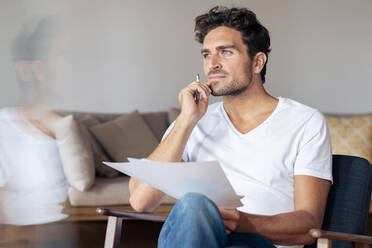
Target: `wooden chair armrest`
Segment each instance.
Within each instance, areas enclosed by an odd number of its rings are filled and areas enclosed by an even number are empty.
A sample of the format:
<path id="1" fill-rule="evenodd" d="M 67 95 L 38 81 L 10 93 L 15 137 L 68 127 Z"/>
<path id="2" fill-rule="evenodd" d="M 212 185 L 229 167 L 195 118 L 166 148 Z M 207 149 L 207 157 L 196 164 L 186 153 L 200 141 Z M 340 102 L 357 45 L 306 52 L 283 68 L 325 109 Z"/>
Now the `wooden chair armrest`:
<path id="1" fill-rule="evenodd" d="M 114 209 L 97 208 L 96 210 L 97 214 L 102 215 L 108 216 L 121 217 L 133 219 L 137 219 L 150 221 L 157 222 L 165 222 L 168 216 L 167 214 L 160 214 L 142 213 L 125 211 L 113 210 Z"/>
<path id="2" fill-rule="evenodd" d="M 314 238 L 322 239 L 337 240 L 347 241 L 351 242 L 368 244 L 372 244 L 372 237 L 370 236 L 345 233 L 328 231 L 323 230 L 319 229 L 310 229 L 309 234 Z"/>

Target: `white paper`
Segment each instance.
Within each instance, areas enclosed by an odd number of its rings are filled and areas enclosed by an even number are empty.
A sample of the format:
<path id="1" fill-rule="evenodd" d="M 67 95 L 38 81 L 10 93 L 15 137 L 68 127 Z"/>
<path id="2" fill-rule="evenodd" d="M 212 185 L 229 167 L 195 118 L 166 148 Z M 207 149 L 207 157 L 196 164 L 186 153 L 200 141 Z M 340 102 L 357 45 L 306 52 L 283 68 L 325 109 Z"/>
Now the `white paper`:
<path id="1" fill-rule="evenodd" d="M 243 197 L 236 195 L 236 194 L 217 161 L 197 162 L 182 162 L 172 163 L 158 162 L 147 160 L 142 160 L 129 158 L 127 163 L 121 163 L 103 162 L 107 165 L 130 176 L 146 183 L 160 190 L 170 196 L 179 199 L 186 193 L 193 192 L 204 194 L 213 201 L 220 207 L 233 208 L 242 206 L 240 199 Z"/>

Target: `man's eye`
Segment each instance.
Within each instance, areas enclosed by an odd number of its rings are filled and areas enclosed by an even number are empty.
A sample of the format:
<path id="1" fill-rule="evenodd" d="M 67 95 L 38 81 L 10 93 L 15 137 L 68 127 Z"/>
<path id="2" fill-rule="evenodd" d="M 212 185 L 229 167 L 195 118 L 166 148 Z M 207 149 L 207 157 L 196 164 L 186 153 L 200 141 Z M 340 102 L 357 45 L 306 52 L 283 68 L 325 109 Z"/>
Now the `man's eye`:
<path id="1" fill-rule="evenodd" d="M 203 58 L 206 58 L 210 56 L 211 55 L 207 53 L 203 53 L 205 54 L 202 54 Z"/>
<path id="2" fill-rule="evenodd" d="M 221 52 L 225 55 L 231 55 L 232 53 L 232 52 L 228 50 L 224 50 Z"/>

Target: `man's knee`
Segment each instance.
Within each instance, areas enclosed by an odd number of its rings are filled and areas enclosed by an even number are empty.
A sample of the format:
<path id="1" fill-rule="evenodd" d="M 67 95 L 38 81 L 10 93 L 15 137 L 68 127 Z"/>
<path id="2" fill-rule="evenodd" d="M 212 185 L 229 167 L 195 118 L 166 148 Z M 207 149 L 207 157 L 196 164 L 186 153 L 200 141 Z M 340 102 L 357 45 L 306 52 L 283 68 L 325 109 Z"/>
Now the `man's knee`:
<path id="1" fill-rule="evenodd" d="M 206 215 L 211 215 L 215 214 L 219 212 L 217 207 L 214 202 L 204 195 L 199 193 L 188 193 L 183 196 L 183 197 L 179 199 L 174 208 L 178 210 L 178 211 L 182 211 L 184 215 L 192 215 L 194 216 L 208 214 Z"/>
<path id="2" fill-rule="evenodd" d="M 182 205 L 184 208 L 189 209 L 195 208 L 198 209 L 202 209 L 208 207 L 210 207 L 210 205 L 215 205 L 209 198 L 202 194 L 193 192 L 191 193 L 186 193 L 183 197 L 178 200 L 177 204 Z"/>
<path id="3" fill-rule="evenodd" d="M 186 239 L 188 245 L 184 244 L 188 247 L 211 247 L 212 242 L 213 243 L 212 247 L 222 247 L 226 239 L 226 231 L 221 216 L 217 207 L 211 200 L 204 195 L 197 193 L 188 193 L 181 197 L 174 207 L 162 229 L 159 238 L 159 247 L 177 247 L 173 245 L 174 240 L 180 239 Z M 210 245 L 202 245 L 206 243 Z"/>

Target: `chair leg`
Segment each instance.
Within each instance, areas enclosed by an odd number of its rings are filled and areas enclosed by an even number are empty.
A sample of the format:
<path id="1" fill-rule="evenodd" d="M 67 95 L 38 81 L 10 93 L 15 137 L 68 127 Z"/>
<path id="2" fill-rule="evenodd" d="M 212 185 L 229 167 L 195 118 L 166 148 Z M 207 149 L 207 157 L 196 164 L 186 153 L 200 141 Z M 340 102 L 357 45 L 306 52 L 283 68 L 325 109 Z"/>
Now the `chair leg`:
<path id="1" fill-rule="evenodd" d="M 317 241 L 317 248 L 331 248 L 332 246 L 332 241 L 328 239 L 320 238 Z"/>
<path id="2" fill-rule="evenodd" d="M 104 248 L 118 248 L 120 247 L 120 243 L 122 227 L 122 218 L 118 217 L 109 216 L 108 219 L 107 224 L 107 228 L 106 232 Z"/>

